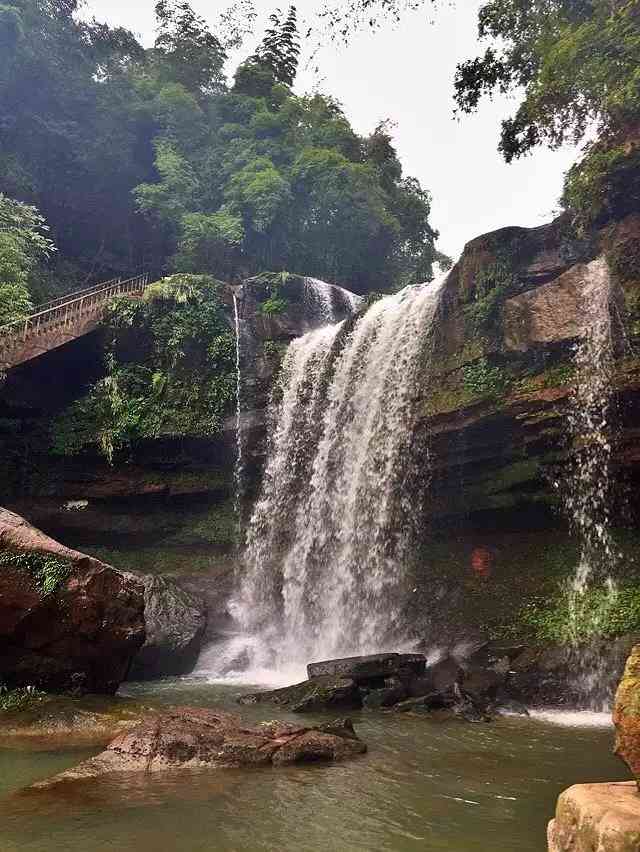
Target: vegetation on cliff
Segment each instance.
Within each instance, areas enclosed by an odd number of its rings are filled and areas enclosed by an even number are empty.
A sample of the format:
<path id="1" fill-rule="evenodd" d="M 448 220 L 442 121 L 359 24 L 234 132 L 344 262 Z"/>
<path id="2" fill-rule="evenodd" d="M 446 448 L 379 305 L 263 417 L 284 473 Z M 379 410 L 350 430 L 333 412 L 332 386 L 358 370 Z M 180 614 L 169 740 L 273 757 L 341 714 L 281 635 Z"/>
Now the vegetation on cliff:
<path id="1" fill-rule="evenodd" d="M 96 445 L 110 461 L 118 451 L 129 450 L 141 441 L 158 437 L 211 436 L 218 433 L 235 400 L 235 338 L 226 321 L 216 282 L 207 276 L 177 275 L 162 280 L 148 289 L 142 301 L 134 302 L 125 298 L 114 300 L 105 321 L 110 341 L 106 358 L 106 375 L 93 386 L 88 395 L 75 403 L 56 420 L 52 431 L 54 451 L 63 455 L 74 454 Z"/>

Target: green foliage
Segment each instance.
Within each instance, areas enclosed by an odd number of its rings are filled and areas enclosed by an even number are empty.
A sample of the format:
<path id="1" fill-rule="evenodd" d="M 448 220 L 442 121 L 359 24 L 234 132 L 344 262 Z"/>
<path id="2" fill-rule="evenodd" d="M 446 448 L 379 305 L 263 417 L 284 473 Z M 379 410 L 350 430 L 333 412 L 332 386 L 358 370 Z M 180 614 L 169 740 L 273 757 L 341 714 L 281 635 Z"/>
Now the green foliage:
<path id="1" fill-rule="evenodd" d="M 21 712 L 30 708 L 47 699 L 47 694 L 31 686 L 11 690 L 0 683 L 0 713 Z"/>
<path id="2" fill-rule="evenodd" d="M 289 304 L 287 299 L 282 294 L 281 289 L 286 283 L 291 275 L 285 271 L 280 273 L 263 273 L 255 278 L 255 280 L 267 285 L 269 289 L 269 295 L 267 299 L 259 304 L 258 311 L 265 316 L 272 316 L 284 313 L 287 309 Z"/>
<path id="3" fill-rule="evenodd" d="M 18 0 L 0 8 L 0 110 L 3 117 L 0 145 L 0 186 L 13 197 L 35 202 L 50 222 L 61 260 L 41 277 L 36 296 L 44 299 L 139 267 L 161 271 L 202 272 L 229 279 L 251 275 L 262 269 L 288 268 L 366 290 L 373 286 L 388 290 L 430 277 L 437 235 L 430 225 L 430 198 L 416 180 L 403 176 L 386 122 L 365 138 L 354 132 L 336 99 L 319 94 L 299 96 L 292 93 L 300 48 L 295 7 L 274 13 L 257 51 L 238 67 L 233 86 L 228 89 L 223 72 L 227 48 L 238 48 L 256 16 L 250 0 L 239 0 L 222 14 L 219 26 L 211 29 L 186 0 L 160 0 L 156 3 L 157 37 L 153 48 L 145 50 L 128 31 L 80 19 L 74 1 Z M 25 309 L 14 289 L 2 300 Z"/>
<path id="4" fill-rule="evenodd" d="M 385 122 L 370 137 L 362 138 L 354 132 L 336 100 L 318 94 L 300 97 L 292 93 L 299 48 L 294 7 L 285 16 L 275 13 L 259 50 L 237 69 L 233 90 L 208 96 L 202 125 L 187 133 L 178 131 L 181 122 L 165 119 L 155 139 L 157 181 L 141 183 L 135 191 L 138 207 L 173 246 L 172 268 L 180 272 L 202 271 L 229 278 L 271 268 L 292 268 L 366 290 L 374 283 L 389 290 L 430 278 L 437 234 L 429 224 L 431 198 L 415 179 L 404 177 Z"/>
<path id="5" fill-rule="evenodd" d="M 469 394 L 479 397 L 489 397 L 497 399 L 504 394 L 509 384 L 509 378 L 501 367 L 491 365 L 485 356 L 478 360 L 465 366 L 463 370 L 463 388 Z"/>
<path id="6" fill-rule="evenodd" d="M 121 451 L 132 451 L 142 441 L 159 437 L 210 436 L 218 433 L 235 400 L 235 339 L 226 322 L 222 306 L 217 297 L 216 284 L 209 276 L 177 275 L 149 287 L 142 302 L 134 303 L 125 299 L 115 300 L 104 320 L 114 339 L 107 359 L 107 374 L 93 386 L 88 396 L 76 402 L 58 418 L 53 427 L 53 450 L 56 454 L 73 455 L 95 445 L 110 462 Z M 131 352 L 130 329 L 138 329 L 137 339 L 144 341 L 142 350 Z"/>
<path id="7" fill-rule="evenodd" d="M 266 358 L 280 363 L 283 359 L 287 349 L 287 343 L 271 340 L 265 340 L 263 344 L 263 353 Z"/>
<path id="8" fill-rule="evenodd" d="M 258 48 L 255 55 L 249 61 L 270 70 L 274 80 L 287 86 L 292 86 L 296 76 L 300 51 L 300 46 L 297 29 L 297 12 L 295 6 L 291 6 L 288 11 L 287 16 L 283 18 L 280 10 L 272 14 L 269 19 L 270 25 L 261 44 Z"/>
<path id="9" fill-rule="evenodd" d="M 223 68 L 226 57 L 225 50 L 217 37 L 210 32 L 204 19 L 195 14 L 189 3 L 178 0 L 158 0 L 155 9 L 158 27 L 155 49 L 159 59 L 159 79 L 181 83 L 188 90 L 201 94 L 210 93 L 222 89 L 224 81 Z"/>
<path id="10" fill-rule="evenodd" d="M 71 572 L 72 567 L 70 562 L 45 554 L 30 552 L 18 552 L 3 550 L 0 554 L 0 571 L 6 568 L 18 569 L 29 574 L 34 580 L 38 589 L 43 596 L 54 594 L 66 580 Z"/>
<path id="11" fill-rule="evenodd" d="M 55 250 L 53 244 L 46 234 L 47 229 L 44 219 L 34 207 L 18 202 L 0 193 L 0 326 L 13 322 L 26 316 L 32 311 L 33 307 L 30 291 L 30 278 L 39 261 L 47 257 Z"/>
<path id="12" fill-rule="evenodd" d="M 586 2 L 571 0 L 490 0 L 479 11 L 479 36 L 492 42 L 483 55 L 458 66 L 455 84 L 458 107 L 467 113 L 475 110 L 482 96 L 495 91 L 523 90 L 523 99 L 514 117 L 503 122 L 500 148 L 508 161 L 543 142 L 555 148 L 567 140 L 579 141 L 593 121 L 597 122 L 602 134 L 614 134 L 637 118 L 640 102 L 640 71 L 637 64 L 640 51 L 640 14 L 636 0 L 590 0 Z"/>
<path id="13" fill-rule="evenodd" d="M 576 606 L 575 594 L 570 592 L 566 585 L 562 583 L 552 600 L 534 599 L 523 608 L 520 615 L 523 625 L 529 628 L 538 640 L 562 643 L 573 641 L 585 641 L 596 637 L 612 638 L 640 630 L 640 588 L 630 584 L 623 585 L 614 595 L 605 587 L 594 587 L 586 591 L 577 603 L 579 610 L 578 617 L 572 606 L 572 599 Z"/>
<path id="14" fill-rule="evenodd" d="M 640 208 L 640 146 L 629 148 L 624 145 L 609 147 L 601 143 L 592 147 L 583 160 L 572 167 L 567 174 L 563 196 L 563 204 L 572 214 L 579 231 L 583 231 L 593 225 L 601 224 L 611 218 L 619 219 Z"/>

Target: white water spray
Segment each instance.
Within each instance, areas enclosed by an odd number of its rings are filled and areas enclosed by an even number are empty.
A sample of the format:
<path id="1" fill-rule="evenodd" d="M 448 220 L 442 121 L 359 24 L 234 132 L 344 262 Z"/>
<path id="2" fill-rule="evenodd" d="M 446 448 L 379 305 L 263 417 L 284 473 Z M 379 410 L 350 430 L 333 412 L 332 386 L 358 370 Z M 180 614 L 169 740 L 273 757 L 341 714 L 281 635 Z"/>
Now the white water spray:
<path id="1" fill-rule="evenodd" d="M 349 316 L 356 312 L 364 299 L 336 285 L 332 285 L 315 278 L 304 277 L 305 302 L 311 315 L 315 316 L 325 324 L 336 323 L 340 317 Z"/>

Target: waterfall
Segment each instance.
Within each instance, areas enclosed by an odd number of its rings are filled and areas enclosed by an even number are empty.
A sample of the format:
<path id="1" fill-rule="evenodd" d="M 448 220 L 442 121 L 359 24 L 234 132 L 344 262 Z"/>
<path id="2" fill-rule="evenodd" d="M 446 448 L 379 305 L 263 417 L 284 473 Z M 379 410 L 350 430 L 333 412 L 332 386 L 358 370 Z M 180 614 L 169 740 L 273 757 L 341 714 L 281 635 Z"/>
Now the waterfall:
<path id="1" fill-rule="evenodd" d="M 576 570 L 568 585 L 569 637 L 576 648 L 578 661 L 577 688 L 593 706 L 600 707 L 607 702 L 608 679 L 602 668 L 602 655 L 596 650 L 582 645 L 587 637 L 597 639 L 616 602 L 616 568 L 619 558 L 612 535 L 610 514 L 612 498 L 611 463 L 614 430 L 611 414 L 614 360 L 612 283 L 606 259 L 600 258 L 587 265 L 583 295 L 583 313 L 587 318 L 582 339 L 577 345 L 574 359 L 576 378 L 568 415 L 568 431 L 574 454 L 563 489 L 563 501 L 566 512 L 579 539 L 580 552 Z"/>
<path id="2" fill-rule="evenodd" d="M 264 484 L 249 525 L 242 586 L 233 604 L 233 612 L 252 641 L 247 643 L 251 668 L 283 670 L 302 676 L 306 662 L 330 657 L 375 652 L 401 645 L 404 639 L 400 616 L 413 529 L 421 514 L 420 486 L 428 477 L 428 458 L 416 463 L 414 444 L 421 399 L 428 388 L 433 325 L 442 282 L 408 288 L 373 304 L 367 312 L 348 325 L 330 326 L 308 334 L 290 344 L 272 406 L 273 427 Z"/>
<path id="3" fill-rule="evenodd" d="M 356 312 L 364 299 L 336 285 L 329 284 L 316 278 L 304 277 L 304 283 L 305 303 L 310 314 L 316 317 L 326 324 L 335 323 L 340 317 L 349 316 Z"/>
<path id="4" fill-rule="evenodd" d="M 235 363 L 236 371 L 236 419 L 235 423 L 236 455 L 234 470 L 234 514 L 236 521 L 236 533 L 238 545 L 241 546 L 242 534 L 242 502 L 243 480 L 243 463 L 242 412 L 242 385 L 241 362 L 241 328 L 237 295 L 233 292 L 236 351 Z"/>

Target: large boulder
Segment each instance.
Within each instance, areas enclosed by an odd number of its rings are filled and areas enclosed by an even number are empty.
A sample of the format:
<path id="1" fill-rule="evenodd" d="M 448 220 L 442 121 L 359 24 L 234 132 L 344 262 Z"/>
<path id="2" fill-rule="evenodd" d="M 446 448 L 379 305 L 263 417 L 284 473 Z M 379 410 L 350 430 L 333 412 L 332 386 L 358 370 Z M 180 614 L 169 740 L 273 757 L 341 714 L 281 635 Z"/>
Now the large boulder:
<path id="1" fill-rule="evenodd" d="M 144 584 L 146 641 L 134 659 L 129 675 L 129 680 L 148 680 L 168 676 L 178 676 L 191 673 L 197 661 L 207 621 L 206 605 L 203 600 L 182 588 L 169 578 L 148 575 L 140 578 Z"/>
<path id="2" fill-rule="evenodd" d="M 10 687 L 34 686 L 51 691 L 74 689 L 97 693 L 114 693 L 125 678 L 132 660 L 145 639 L 143 586 L 137 578 L 62 545 L 47 536 L 16 514 L 0 508 L 0 637 L 0 682 Z"/>
<path id="3" fill-rule="evenodd" d="M 367 746 L 357 737 L 349 720 L 343 720 L 319 727 L 302 727 L 282 722 L 268 722 L 256 727 L 245 727 L 238 717 L 217 709 L 180 708 L 148 718 L 135 728 L 116 737 L 101 754 L 51 778 L 33 785 L 37 789 L 48 789 L 62 782 L 91 779 L 116 773 L 149 773 L 169 770 L 205 768 L 212 769 L 247 767 L 278 766 L 296 763 L 343 760 L 365 752 Z"/>
<path id="4" fill-rule="evenodd" d="M 613 718 L 616 729 L 616 737 L 615 752 L 627 765 L 635 777 L 640 789 L 640 645 L 636 645 L 632 650 L 627 662 L 623 676 L 617 691 L 614 705 Z"/>
<path id="5" fill-rule="evenodd" d="M 307 672 L 310 679 L 322 676 L 338 676 L 351 678 L 357 682 L 367 682 L 374 678 L 384 678 L 394 675 L 405 675 L 409 677 L 424 673 L 426 666 L 426 657 L 421 654 L 402 654 L 394 652 L 337 659 L 327 661 L 311 663 L 307 665 Z"/>
<path id="6" fill-rule="evenodd" d="M 577 784 L 562 793 L 558 801 L 555 819 L 550 822 L 548 830 L 548 852 L 637 852 L 640 848 L 640 797 L 634 783 Z"/>

